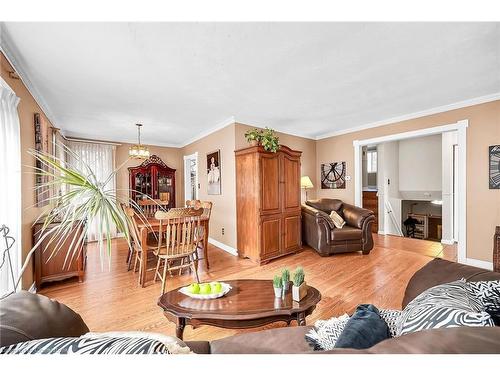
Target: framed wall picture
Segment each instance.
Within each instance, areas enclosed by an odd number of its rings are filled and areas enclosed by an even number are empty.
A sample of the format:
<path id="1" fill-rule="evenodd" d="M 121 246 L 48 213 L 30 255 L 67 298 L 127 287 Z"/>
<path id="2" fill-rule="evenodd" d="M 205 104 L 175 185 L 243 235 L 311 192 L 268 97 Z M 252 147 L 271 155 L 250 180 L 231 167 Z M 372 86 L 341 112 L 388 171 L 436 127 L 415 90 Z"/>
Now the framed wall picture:
<path id="1" fill-rule="evenodd" d="M 346 162 L 336 162 L 321 164 L 321 189 L 345 189 L 346 187 L 345 180 L 346 182 Z"/>
<path id="2" fill-rule="evenodd" d="M 35 113 L 34 116 L 35 144 L 35 149 L 46 153 L 49 152 L 49 137 L 50 129 L 47 123 L 39 113 Z M 46 176 L 41 176 L 35 173 L 35 199 L 37 207 L 42 207 L 48 204 L 48 200 L 50 193 L 49 189 L 47 187 L 43 188 L 40 186 L 48 182 Z M 39 160 L 35 160 L 35 167 L 39 169 L 44 168 Z"/>
<path id="3" fill-rule="evenodd" d="M 215 151 L 207 154 L 207 191 L 208 195 L 221 195 L 221 174 L 220 153 L 220 149 Z"/>
<path id="4" fill-rule="evenodd" d="M 494 145 L 489 147 L 489 189 L 500 189 L 500 145 Z"/>

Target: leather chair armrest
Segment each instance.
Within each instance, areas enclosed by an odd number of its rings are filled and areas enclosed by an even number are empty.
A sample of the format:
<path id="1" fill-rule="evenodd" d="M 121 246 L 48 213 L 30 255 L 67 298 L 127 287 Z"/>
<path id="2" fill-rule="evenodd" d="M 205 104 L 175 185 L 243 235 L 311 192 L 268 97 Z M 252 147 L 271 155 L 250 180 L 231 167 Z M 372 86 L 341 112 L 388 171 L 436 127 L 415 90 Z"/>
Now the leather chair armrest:
<path id="1" fill-rule="evenodd" d="M 342 213 L 347 225 L 357 228 L 362 229 L 367 219 L 372 218 L 374 219 L 374 215 L 373 211 L 365 209 L 348 204 L 344 203 L 342 209 Z"/>
<path id="2" fill-rule="evenodd" d="M 317 224 L 321 224 L 325 225 L 327 230 L 331 230 L 335 228 L 333 221 L 329 215 L 325 212 L 306 205 L 302 205 L 302 211 L 307 214 L 314 216 Z"/>

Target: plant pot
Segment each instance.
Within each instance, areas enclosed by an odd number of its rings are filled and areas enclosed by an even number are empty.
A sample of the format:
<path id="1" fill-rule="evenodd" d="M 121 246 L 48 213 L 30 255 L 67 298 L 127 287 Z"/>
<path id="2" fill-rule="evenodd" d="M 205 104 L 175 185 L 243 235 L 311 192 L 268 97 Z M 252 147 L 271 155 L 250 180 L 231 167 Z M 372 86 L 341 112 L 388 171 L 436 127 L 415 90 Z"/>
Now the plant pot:
<path id="1" fill-rule="evenodd" d="M 259 144 L 260 143 L 256 140 L 250 140 L 249 142 L 250 146 L 255 147 L 253 146 L 258 146 Z"/>
<path id="2" fill-rule="evenodd" d="M 276 298 L 281 298 L 282 290 L 282 288 L 278 288 L 274 287 L 274 293 Z"/>
<path id="3" fill-rule="evenodd" d="M 292 287 L 292 299 L 297 302 L 298 302 L 304 298 L 307 294 L 307 286 L 306 282 L 303 282 L 300 286 L 296 287 L 295 285 L 293 286 Z"/>

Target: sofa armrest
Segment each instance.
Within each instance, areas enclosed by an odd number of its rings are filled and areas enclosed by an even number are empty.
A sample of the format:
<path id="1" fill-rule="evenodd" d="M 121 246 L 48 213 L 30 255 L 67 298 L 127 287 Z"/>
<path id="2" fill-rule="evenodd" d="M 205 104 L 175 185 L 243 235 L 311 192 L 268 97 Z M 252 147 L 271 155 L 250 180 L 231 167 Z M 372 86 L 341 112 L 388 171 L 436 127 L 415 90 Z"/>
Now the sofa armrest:
<path id="1" fill-rule="evenodd" d="M 500 280 L 500 274 L 492 271 L 436 258 L 435 258 L 415 273 L 410 280 L 406 288 L 401 308 L 405 308 L 407 304 L 424 291 L 434 286 L 458 280 L 464 278 L 468 281 L 477 281 Z"/>
<path id="2" fill-rule="evenodd" d="M 348 204 L 344 203 L 342 207 L 342 214 L 347 225 L 357 228 L 362 229 L 364 225 L 366 220 L 372 218 L 374 221 L 374 215 L 373 211 L 365 209 Z"/>
<path id="3" fill-rule="evenodd" d="M 35 294 L 25 291 L 12 294 L 0 302 L 0 346 L 7 346 L 26 341 L 55 337 L 78 337 L 90 331 L 81 317 L 75 312 L 63 304 L 39 294 Z"/>

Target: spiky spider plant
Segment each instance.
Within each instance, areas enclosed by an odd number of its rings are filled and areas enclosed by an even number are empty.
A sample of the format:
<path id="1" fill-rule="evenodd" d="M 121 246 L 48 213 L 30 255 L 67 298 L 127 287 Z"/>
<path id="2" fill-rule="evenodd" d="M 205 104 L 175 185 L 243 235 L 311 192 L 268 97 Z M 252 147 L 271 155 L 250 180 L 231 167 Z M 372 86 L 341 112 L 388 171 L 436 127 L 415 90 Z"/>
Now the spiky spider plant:
<path id="1" fill-rule="evenodd" d="M 71 239 L 70 245 L 66 255 L 63 267 L 70 265 L 74 258 L 78 255 L 90 227 L 94 223 L 102 267 L 105 248 L 109 259 L 111 254 L 111 231 L 113 224 L 119 232 L 123 233 L 128 245 L 131 246 L 131 233 L 129 233 L 129 223 L 131 219 L 124 211 L 124 206 L 138 207 L 136 203 L 128 198 L 128 190 L 125 198 L 118 195 L 115 190 L 107 187 L 108 183 L 114 178 L 117 172 L 123 165 L 116 169 L 102 181 L 98 180 L 93 170 L 80 156 L 64 145 L 57 144 L 64 150 L 64 154 L 77 163 L 78 167 L 46 152 L 35 150 L 28 151 L 39 163 L 35 170 L 35 174 L 42 177 L 43 183 L 35 188 L 54 193 L 43 202 L 48 204 L 48 208 L 39 216 L 35 222 L 43 220 L 43 225 L 39 233 L 40 237 L 28 254 L 20 274 L 22 276 L 34 252 L 47 237 L 48 244 L 55 243 L 54 249 L 50 255 L 48 261 L 60 251 L 64 243 Z M 140 214 L 141 221 L 147 222 L 144 216 Z"/>

